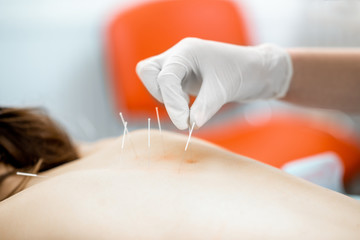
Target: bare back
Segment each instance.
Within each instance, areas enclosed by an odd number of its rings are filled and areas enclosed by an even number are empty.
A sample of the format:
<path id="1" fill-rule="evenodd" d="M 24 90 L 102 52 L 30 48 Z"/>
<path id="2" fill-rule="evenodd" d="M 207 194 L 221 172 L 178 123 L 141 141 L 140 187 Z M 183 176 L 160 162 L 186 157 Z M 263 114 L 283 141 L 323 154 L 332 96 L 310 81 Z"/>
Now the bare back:
<path id="1" fill-rule="evenodd" d="M 0 232 L 4 239 L 195 239 L 237 239 L 241 238 L 264 239 L 301 239 L 305 238 L 318 239 L 357 239 L 360 235 L 360 204 L 356 201 L 338 193 L 322 188 L 289 175 L 281 171 L 245 157 L 233 154 L 210 144 L 194 138 L 187 152 L 183 153 L 187 137 L 181 135 L 163 132 L 163 137 L 156 131 L 152 131 L 152 143 L 150 152 L 147 147 L 147 131 L 135 131 L 126 140 L 125 150 L 121 151 L 121 138 L 106 142 L 83 158 L 44 173 L 47 178 L 33 180 L 27 189 L 0 203 Z"/>

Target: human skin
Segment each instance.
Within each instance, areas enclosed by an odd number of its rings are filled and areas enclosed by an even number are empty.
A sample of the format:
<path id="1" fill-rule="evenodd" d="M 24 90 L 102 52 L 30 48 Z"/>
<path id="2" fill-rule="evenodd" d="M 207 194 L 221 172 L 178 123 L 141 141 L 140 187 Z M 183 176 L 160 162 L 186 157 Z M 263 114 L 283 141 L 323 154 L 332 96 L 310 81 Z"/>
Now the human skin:
<path id="1" fill-rule="evenodd" d="M 187 136 L 165 132 L 151 131 L 151 146 L 150 153 L 147 147 L 147 130 L 133 132 L 125 140 L 125 149 L 121 150 L 121 138 L 103 142 L 94 147 L 95 151 L 86 151 L 84 157 L 78 160 L 42 173 L 47 178 L 33 178 L 27 189 L 5 200 L 0 203 L 0 227 L 1 239 L 240 239 L 357 239 L 360 235 L 360 203 L 346 196 L 318 186 L 251 159 L 231 153 L 207 142 L 192 137 L 188 150 L 184 152 Z"/>
<path id="2" fill-rule="evenodd" d="M 349 113 L 360 114 L 360 48 L 343 48 L 339 49 L 333 48 L 326 49 L 308 48 L 295 48 L 287 50 L 291 57 L 293 68 L 293 75 L 289 89 L 286 95 L 282 100 L 305 106 L 321 108 L 336 109 Z"/>

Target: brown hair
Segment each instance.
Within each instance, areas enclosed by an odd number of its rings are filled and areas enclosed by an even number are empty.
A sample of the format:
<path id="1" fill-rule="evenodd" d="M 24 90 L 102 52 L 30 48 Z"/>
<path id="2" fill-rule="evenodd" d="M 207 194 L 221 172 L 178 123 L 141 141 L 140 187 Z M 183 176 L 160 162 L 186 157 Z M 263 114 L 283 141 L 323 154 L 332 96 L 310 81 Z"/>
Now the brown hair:
<path id="1" fill-rule="evenodd" d="M 0 176 L 0 187 L 6 177 L 18 171 L 26 171 L 34 173 L 44 171 L 74 160 L 78 158 L 78 154 L 71 140 L 66 133 L 39 108 L 0 108 L 0 163 L 10 166 L 15 170 Z M 26 185 L 22 182 L 8 195 L 11 195 L 21 190 L 24 186 L 20 187 L 20 185 Z"/>

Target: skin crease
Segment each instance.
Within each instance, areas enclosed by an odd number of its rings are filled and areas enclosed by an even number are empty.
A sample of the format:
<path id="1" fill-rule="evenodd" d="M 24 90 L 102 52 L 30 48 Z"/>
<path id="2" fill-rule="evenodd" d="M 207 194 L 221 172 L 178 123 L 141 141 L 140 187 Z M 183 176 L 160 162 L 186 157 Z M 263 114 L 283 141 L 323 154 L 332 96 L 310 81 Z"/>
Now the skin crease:
<path id="1" fill-rule="evenodd" d="M 3 239 L 193 239 L 323 239 L 357 239 L 360 234 L 360 203 L 343 195 L 296 178 L 281 171 L 248 158 L 234 154 L 196 138 L 192 138 L 188 151 L 184 153 L 187 136 L 163 132 L 163 141 L 158 131 L 152 130 L 150 160 L 147 145 L 147 130 L 140 130 L 131 133 L 131 137 L 126 138 L 125 150 L 121 151 L 121 138 L 101 142 L 89 148 L 80 148 L 84 157 L 78 160 L 43 173 L 47 178 L 33 178 L 27 189 L 0 203 L 0 232 Z M 131 147 L 130 139 L 136 147 L 136 155 Z"/>

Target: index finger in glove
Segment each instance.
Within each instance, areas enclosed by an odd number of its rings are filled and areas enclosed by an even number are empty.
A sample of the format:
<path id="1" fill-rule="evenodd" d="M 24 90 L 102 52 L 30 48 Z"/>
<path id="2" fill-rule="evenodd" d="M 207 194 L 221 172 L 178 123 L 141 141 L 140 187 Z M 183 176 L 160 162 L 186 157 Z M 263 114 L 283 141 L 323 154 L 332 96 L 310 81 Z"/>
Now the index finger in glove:
<path id="1" fill-rule="evenodd" d="M 160 72 L 157 80 L 165 106 L 170 118 L 176 127 L 182 130 L 188 128 L 189 112 L 189 97 L 183 90 L 181 84 L 182 80 L 186 77 L 188 70 L 187 66 L 181 62 L 173 60 L 175 61 L 168 61 L 164 64 L 163 68 Z"/>
<path id="2" fill-rule="evenodd" d="M 149 58 L 138 62 L 138 63 L 136 67 L 136 72 L 139 77 L 146 88 L 154 98 L 156 98 L 159 102 L 163 102 L 163 100 L 157 80 L 159 74 L 161 70 L 161 66 L 159 62 L 154 58 Z"/>

